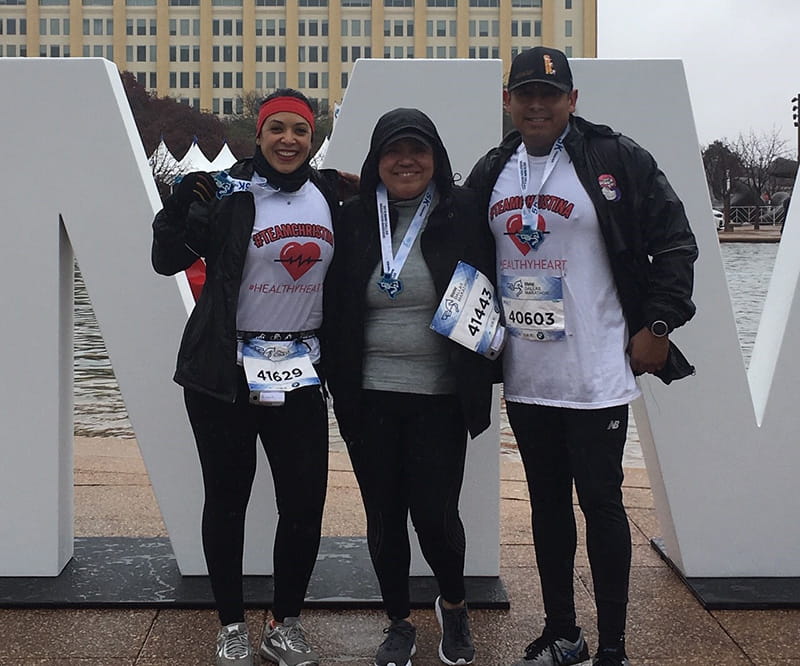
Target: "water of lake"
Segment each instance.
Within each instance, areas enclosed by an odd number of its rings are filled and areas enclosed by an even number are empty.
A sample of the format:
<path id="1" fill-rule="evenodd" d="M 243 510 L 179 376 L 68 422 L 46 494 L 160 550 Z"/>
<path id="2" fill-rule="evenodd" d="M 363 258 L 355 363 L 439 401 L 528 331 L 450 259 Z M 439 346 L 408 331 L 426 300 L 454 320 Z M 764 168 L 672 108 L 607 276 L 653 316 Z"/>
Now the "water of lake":
<path id="1" fill-rule="evenodd" d="M 130 438 L 134 436 L 85 287 L 78 271 L 76 271 L 75 288 L 75 434 L 85 436 L 112 436 Z M 778 243 L 723 243 L 721 248 L 724 267 L 728 276 L 735 276 L 736 290 L 732 298 L 739 336 L 745 359 L 749 360 L 778 247 Z M 626 459 L 626 464 L 637 464 L 635 449 L 631 459 Z M 165 376 L 165 381 L 170 381 L 171 373 Z"/>

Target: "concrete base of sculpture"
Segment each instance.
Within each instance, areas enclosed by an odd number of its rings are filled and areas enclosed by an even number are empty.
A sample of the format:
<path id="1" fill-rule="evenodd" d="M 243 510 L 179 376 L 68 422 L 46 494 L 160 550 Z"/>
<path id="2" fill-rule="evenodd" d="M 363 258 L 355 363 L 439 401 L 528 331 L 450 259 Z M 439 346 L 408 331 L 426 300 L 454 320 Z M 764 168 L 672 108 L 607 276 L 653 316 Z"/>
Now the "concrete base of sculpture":
<path id="1" fill-rule="evenodd" d="M 14 608 L 33 607 L 104 607 L 108 606 L 198 608 L 214 608 L 209 579 L 204 576 L 182 576 L 167 538 L 84 537 L 75 539 L 74 556 L 60 575 L 54 578 L 34 577 L 0 578 L 0 607 Z M 345 609 L 383 608 L 380 592 L 370 560 L 365 537 L 323 537 L 317 561 L 306 596 L 305 608 Z M 498 577 L 466 576 L 466 596 L 471 608 L 509 609 L 509 602 L 505 588 Z M 244 582 L 245 605 L 249 608 L 270 608 L 274 599 L 272 576 L 246 576 Z M 413 608 L 430 608 L 439 591 L 435 579 L 430 576 L 414 576 L 410 582 L 411 604 Z"/>
<path id="2" fill-rule="evenodd" d="M 679 577 L 706 610 L 759 610 L 796 609 L 800 608 L 800 577 L 766 577 L 762 576 L 740 577 L 690 577 L 685 575 L 674 561 L 670 559 L 663 539 L 655 538 L 651 540 L 651 546 Z"/>

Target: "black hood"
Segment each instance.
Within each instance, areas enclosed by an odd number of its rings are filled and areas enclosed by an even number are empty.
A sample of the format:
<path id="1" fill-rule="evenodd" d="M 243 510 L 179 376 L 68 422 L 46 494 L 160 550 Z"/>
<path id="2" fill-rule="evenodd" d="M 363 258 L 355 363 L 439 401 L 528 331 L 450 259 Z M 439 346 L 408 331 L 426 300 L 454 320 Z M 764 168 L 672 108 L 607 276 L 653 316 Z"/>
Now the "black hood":
<path id="1" fill-rule="evenodd" d="M 431 145 L 434 155 L 434 179 L 440 198 L 449 195 L 453 185 L 453 177 L 452 168 L 445 148 L 432 120 L 420 110 L 412 108 L 398 108 L 384 114 L 377 122 L 372 134 L 369 151 L 362 167 L 360 185 L 360 196 L 374 200 L 376 187 L 380 182 L 378 167 L 381 149 L 397 135 L 415 133 Z"/>

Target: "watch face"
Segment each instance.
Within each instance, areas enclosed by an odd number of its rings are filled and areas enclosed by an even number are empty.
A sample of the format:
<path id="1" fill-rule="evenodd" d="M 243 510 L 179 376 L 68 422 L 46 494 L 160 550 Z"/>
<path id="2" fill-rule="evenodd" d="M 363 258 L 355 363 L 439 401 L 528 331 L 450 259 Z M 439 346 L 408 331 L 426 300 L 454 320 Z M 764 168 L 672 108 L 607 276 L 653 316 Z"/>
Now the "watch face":
<path id="1" fill-rule="evenodd" d="M 663 337 L 667 335 L 668 331 L 668 327 L 666 323 L 662 320 L 658 320 L 651 323 L 650 329 L 653 335 L 657 337 Z"/>

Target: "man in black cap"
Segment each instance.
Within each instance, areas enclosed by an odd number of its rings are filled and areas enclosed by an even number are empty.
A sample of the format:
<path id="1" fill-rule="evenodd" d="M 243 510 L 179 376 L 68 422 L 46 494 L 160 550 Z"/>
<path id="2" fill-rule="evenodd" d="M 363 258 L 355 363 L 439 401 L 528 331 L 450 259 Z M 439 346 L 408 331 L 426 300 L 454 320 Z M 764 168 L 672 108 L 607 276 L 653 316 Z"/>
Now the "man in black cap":
<path id="1" fill-rule="evenodd" d="M 466 184 L 480 192 L 496 242 L 498 289 L 509 334 L 503 360 L 506 408 L 525 467 L 532 508 L 532 524 L 545 613 L 544 633 L 526 647 L 525 656 L 514 666 L 562 666 L 590 663 L 600 666 L 626 666 L 625 629 L 631 550 L 629 526 L 622 501 L 622 456 L 627 432 L 628 404 L 640 394 L 634 375 L 653 372 L 667 383 L 693 373 L 693 369 L 669 339 L 669 333 L 694 316 L 691 297 L 697 248 L 681 202 L 650 154 L 627 137 L 573 115 L 578 97 L 564 52 L 537 46 L 514 57 L 503 103 L 516 128 L 474 166 Z M 599 648 L 592 661 L 581 629 L 576 624 L 573 579 L 577 534 L 572 502 L 573 481 L 586 524 L 586 538 L 598 616 Z"/>

